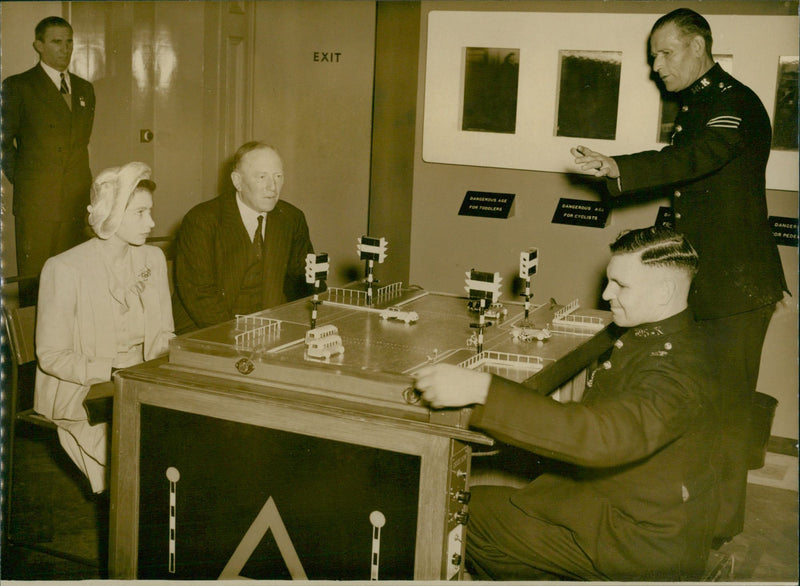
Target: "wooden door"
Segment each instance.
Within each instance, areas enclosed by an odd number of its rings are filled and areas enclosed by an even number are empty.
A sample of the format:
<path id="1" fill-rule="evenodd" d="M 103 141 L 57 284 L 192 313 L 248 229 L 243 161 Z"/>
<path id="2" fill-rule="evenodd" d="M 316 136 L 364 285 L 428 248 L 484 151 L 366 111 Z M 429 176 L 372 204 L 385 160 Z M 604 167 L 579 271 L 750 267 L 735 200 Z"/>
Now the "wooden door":
<path id="1" fill-rule="evenodd" d="M 171 236 L 188 210 L 196 204 L 217 194 L 221 166 L 228 149 L 246 136 L 250 124 L 248 83 L 250 4 L 242 2 L 73 2 L 70 17 L 76 34 L 72 70 L 93 82 L 97 96 L 96 119 L 90 147 L 92 173 L 135 160 L 150 164 L 157 187 L 154 205 L 155 236 Z"/>

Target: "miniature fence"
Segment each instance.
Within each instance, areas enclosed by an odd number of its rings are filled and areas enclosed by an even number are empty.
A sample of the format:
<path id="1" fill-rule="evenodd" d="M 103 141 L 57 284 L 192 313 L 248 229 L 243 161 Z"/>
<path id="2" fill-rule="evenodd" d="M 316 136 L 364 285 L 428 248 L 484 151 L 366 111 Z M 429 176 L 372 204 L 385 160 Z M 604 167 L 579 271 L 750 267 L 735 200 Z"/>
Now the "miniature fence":
<path id="1" fill-rule="evenodd" d="M 571 302 L 554 313 L 554 321 L 562 319 L 574 311 L 579 308 L 579 301 L 580 300 L 576 299 Z"/>
<path id="2" fill-rule="evenodd" d="M 341 303 L 351 305 L 359 305 L 366 304 L 366 292 L 358 290 L 332 287 L 329 287 L 327 291 L 328 297 L 328 301 L 336 303 Z"/>
<path id="3" fill-rule="evenodd" d="M 281 321 L 270 318 L 258 317 L 251 315 L 236 315 L 236 329 L 242 331 L 242 333 L 235 335 L 235 347 L 239 350 L 253 350 L 265 344 L 268 340 L 273 339 L 280 334 Z"/>
<path id="4" fill-rule="evenodd" d="M 384 287 L 378 289 L 376 293 L 376 300 L 379 301 L 385 300 L 389 298 L 394 298 L 402 293 L 402 282 L 396 282 L 391 284 Z"/>
<path id="5" fill-rule="evenodd" d="M 361 290 L 329 287 L 327 291 L 329 302 L 359 306 L 367 306 L 367 292 Z M 377 289 L 373 297 L 374 302 L 381 302 L 399 296 L 402 292 L 402 282 L 397 282 Z"/>
<path id="6" fill-rule="evenodd" d="M 583 336 L 590 336 L 603 328 L 605 324 L 602 318 L 594 316 L 571 315 L 567 315 L 560 319 L 554 319 L 552 323 L 552 332 L 565 333 Z"/>
<path id="7" fill-rule="evenodd" d="M 494 351 L 483 351 L 458 364 L 459 367 L 490 372 L 514 380 L 520 380 L 520 375 L 526 378 L 544 367 L 544 361 L 541 357 Z"/>

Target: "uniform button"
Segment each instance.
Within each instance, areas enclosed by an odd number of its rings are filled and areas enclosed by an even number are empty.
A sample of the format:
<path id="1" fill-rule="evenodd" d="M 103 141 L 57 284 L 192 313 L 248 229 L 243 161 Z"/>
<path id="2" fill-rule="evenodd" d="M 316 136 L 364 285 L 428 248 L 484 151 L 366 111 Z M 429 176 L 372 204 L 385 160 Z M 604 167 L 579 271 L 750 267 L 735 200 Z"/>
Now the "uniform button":
<path id="1" fill-rule="evenodd" d="M 723 82 L 719 82 L 718 87 L 721 89 L 725 87 L 725 84 Z"/>
<path id="2" fill-rule="evenodd" d="M 678 212 L 675 213 L 675 218 L 677 219 L 681 219 L 682 215 Z"/>
<path id="3" fill-rule="evenodd" d="M 674 197 L 678 198 L 681 197 L 682 194 L 681 193 L 679 190 L 675 190 L 674 193 Z"/>
<path id="4" fill-rule="evenodd" d="M 664 347 L 666 350 L 670 350 L 672 349 L 672 345 L 670 342 L 666 342 L 664 345 Z"/>
<path id="5" fill-rule="evenodd" d="M 614 343 L 614 346 L 617 348 L 622 348 L 624 344 L 621 339 L 617 339 Z"/>
<path id="6" fill-rule="evenodd" d="M 682 130 L 682 126 L 680 125 L 675 125 L 674 129 L 676 133 L 677 132 L 681 132 Z"/>
<path id="7" fill-rule="evenodd" d="M 605 370 L 611 369 L 612 365 L 611 361 L 605 361 L 602 366 Z"/>
<path id="8" fill-rule="evenodd" d="M 690 108 L 686 105 L 683 105 L 681 109 L 682 112 L 687 112 L 689 109 Z"/>

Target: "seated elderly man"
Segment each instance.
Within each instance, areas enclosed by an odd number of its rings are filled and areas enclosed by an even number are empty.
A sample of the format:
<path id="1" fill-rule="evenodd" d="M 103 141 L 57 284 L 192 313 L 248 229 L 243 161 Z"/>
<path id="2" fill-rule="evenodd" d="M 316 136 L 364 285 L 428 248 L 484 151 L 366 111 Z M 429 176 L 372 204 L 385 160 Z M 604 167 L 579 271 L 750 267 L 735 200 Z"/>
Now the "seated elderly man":
<path id="1" fill-rule="evenodd" d="M 718 505 L 717 476 L 710 463 L 719 439 L 718 389 L 713 381 L 702 332 L 696 325 L 686 300 L 699 258 L 683 236 L 659 227 L 624 232 L 611 246 L 612 256 L 607 267 L 608 284 L 602 295 L 610 304 L 615 323 L 629 329 L 617 340 L 608 360 L 592 373 L 582 401 L 562 404 L 503 378 L 450 365 L 430 365 L 417 372 L 416 386 L 433 408 L 476 405 L 469 424 L 505 442 L 568 464 L 543 473 L 524 488 L 485 486 L 473 487 L 466 547 L 467 567 L 476 578 L 501 580 L 572 579 L 603 580 L 668 580 L 695 579 L 701 576 L 708 557 Z"/>
<path id="2" fill-rule="evenodd" d="M 303 297 L 313 292 L 305 280 L 305 258 L 313 249 L 304 212 L 293 205 L 280 199 L 284 181 L 283 159 L 274 147 L 259 141 L 251 141 L 241 146 L 233 156 L 231 180 L 236 193 L 229 192 L 197 205 L 187 213 L 176 236 L 175 289 L 173 308 L 176 330 L 179 334 L 230 320 L 238 314 L 248 314 Z"/>

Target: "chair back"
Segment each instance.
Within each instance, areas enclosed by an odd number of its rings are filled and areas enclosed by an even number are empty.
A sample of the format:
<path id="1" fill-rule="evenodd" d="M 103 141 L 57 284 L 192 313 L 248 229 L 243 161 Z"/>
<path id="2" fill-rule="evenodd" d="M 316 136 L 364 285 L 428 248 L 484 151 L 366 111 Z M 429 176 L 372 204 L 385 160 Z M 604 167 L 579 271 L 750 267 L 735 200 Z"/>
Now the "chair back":
<path id="1" fill-rule="evenodd" d="M 39 419 L 46 421 L 48 427 L 52 425 L 48 420 L 33 410 L 34 401 L 36 370 L 35 338 L 36 306 L 16 307 L 3 306 L 2 314 L 8 341 L 7 345 L 10 361 L 10 379 L 8 387 L 7 404 L 10 408 L 9 412 L 12 419 L 36 420 L 32 422 L 38 425 L 42 424 Z"/>
<path id="2" fill-rule="evenodd" d="M 36 360 L 35 343 L 36 306 L 29 306 L 20 308 L 3 306 L 3 315 L 9 342 L 9 347 L 16 365 L 20 366 Z"/>

